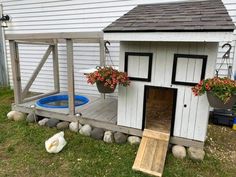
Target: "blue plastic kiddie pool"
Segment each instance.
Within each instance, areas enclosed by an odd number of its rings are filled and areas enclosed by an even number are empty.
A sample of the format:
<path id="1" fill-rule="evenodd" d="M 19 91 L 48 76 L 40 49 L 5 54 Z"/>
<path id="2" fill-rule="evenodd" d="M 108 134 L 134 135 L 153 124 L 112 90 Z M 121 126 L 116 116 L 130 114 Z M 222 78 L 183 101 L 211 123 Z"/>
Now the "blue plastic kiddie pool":
<path id="1" fill-rule="evenodd" d="M 39 99 L 36 103 L 36 105 L 41 107 L 48 108 L 68 108 L 68 95 L 53 95 L 55 96 L 50 96 Z M 87 97 L 79 95 L 75 95 L 75 106 L 80 106 L 85 104 L 89 102 L 89 99 Z"/>

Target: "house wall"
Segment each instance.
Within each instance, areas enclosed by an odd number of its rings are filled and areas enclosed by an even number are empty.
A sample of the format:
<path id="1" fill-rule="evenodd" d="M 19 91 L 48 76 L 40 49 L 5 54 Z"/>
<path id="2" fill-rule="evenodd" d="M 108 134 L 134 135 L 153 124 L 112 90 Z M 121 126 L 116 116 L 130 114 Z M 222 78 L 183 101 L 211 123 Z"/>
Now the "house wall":
<path id="1" fill-rule="evenodd" d="M 8 28 L 4 29 L 6 33 L 26 33 L 61 32 L 92 31 L 100 31 L 109 24 L 134 7 L 138 4 L 145 3 L 156 3 L 174 1 L 183 1 L 181 0 L 92 0 L 84 1 L 72 0 L 68 1 L 64 0 L 12 0 L 1 0 L 3 7 L 4 13 L 10 15 L 12 18 Z M 95 87 L 88 85 L 82 73 L 78 73 L 80 69 L 82 69 L 94 67 L 99 64 L 99 54 L 97 44 L 92 44 L 86 45 L 82 44 L 74 45 L 75 53 L 75 87 L 76 91 L 85 94 L 96 94 L 98 93 Z M 20 50 L 22 84 L 25 85 L 44 52 L 46 47 L 40 46 L 38 47 L 30 45 L 21 45 Z M 32 86 L 31 91 L 45 92 L 53 89 L 52 68 L 52 60 L 49 59 Z M 60 72 L 61 90 L 67 90 L 66 82 L 67 84 L 66 75 L 65 45 L 60 45 L 59 48 Z M 111 57 L 115 65 L 118 65 L 119 51 L 119 44 L 113 42 L 110 48 L 111 52 Z M 236 3 L 231 0 L 223 0 L 231 15 L 234 20 L 236 19 Z M 12 78 L 8 42 L 7 45 L 7 53 L 10 82 L 12 86 Z M 220 63 L 220 59 L 224 52 L 221 48 L 222 43 L 220 43 L 217 62 Z M 222 75 L 227 75 L 227 67 L 224 65 L 220 73 Z M 230 62 L 232 63 L 233 53 L 233 49 Z"/>
<path id="2" fill-rule="evenodd" d="M 173 59 L 175 53 L 184 54 L 208 55 L 205 78 L 212 77 L 214 74 L 215 64 L 217 55 L 218 43 L 166 43 L 144 42 L 121 42 L 120 47 L 121 47 L 120 54 L 120 70 L 124 69 L 124 60 L 125 52 L 144 52 L 153 53 L 152 74 L 151 82 L 132 81 L 130 87 L 119 87 L 118 100 L 118 125 L 119 125 L 141 129 L 143 121 L 143 111 L 144 89 L 144 85 L 149 85 L 156 86 L 178 88 L 175 117 L 174 136 L 196 140 L 200 141 L 204 141 L 205 139 L 207 129 L 209 109 L 209 105 L 206 96 L 196 97 L 192 95 L 191 86 L 176 85 L 172 85 L 171 81 L 172 77 Z M 186 72 L 182 73 L 183 81 L 188 80 L 189 74 Z M 134 64 L 132 69 L 138 68 L 140 73 L 143 69 L 142 67 L 135 67 Z M 189 62 L 188 63 L 188 70 L 194 70 Z M 197 63 L 192 66 L 197 67 Z"/>

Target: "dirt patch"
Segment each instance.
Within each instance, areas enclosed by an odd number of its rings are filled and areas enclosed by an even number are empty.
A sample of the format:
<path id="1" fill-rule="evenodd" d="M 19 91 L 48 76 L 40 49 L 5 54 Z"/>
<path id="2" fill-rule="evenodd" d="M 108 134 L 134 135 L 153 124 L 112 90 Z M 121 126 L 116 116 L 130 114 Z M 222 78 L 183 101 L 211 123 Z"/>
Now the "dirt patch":
<path id="1" fill-rule="evenodd" d="M 208 137 L 206 143 L 206 151 L 209 152 L 218 159 L 222 161 L 223 162 L 227 163 L 229 162 L 236 165 L 236 131 L 228 127 L 219 126 L 215 125 L 209 125 L 208 130 Z"/>

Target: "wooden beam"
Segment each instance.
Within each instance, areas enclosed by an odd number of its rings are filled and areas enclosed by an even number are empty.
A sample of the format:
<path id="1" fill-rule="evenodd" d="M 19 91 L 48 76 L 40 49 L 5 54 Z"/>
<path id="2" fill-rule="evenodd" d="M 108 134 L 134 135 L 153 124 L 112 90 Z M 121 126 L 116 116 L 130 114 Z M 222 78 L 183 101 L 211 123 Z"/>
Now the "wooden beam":
<path id="1" fill-rule="evenodd" d="M 75 111 L 74 98 L 75 93 L 74 92 L 74 70 L 73 53 L 73 44 L 72 39 L 66 39 L 67 55 L 67 84 L 68 89 L 69 107 L 69 114 L 71 115 L 75 115 Z"/>
<path id="2" fill-rule="evenodd" d="M 23 44 L 38 45 L 54 45 L 54 41 L 50 39 L 49 40 L 43 39 L 45 40 L 35 40 L 31 39 L 29 40 L 17 40 L 15 41 L 19 44 Z"/>
<path id="3" fill-rule="evenodd" d="M 77 117 L 70 116 L 70 118 L 68 115 L 59 113 L 57 112 L 53 112 L 48 109 L 43 109 L 39 107 L 33 108 L 33 109 L 29 107 L 25 107 L 24 104 L 19 104 L 21 105 L 12 105 L 12 110 L 18 111 L 26 113 L 31 113 L 34 108 L 35 110 L 35 114 L 43 117 L 59 119 L 60 120 L 72 122 L 74 121 L 78 121 Z M 34 102 L 32 102 L 32 105 L 34 105 Z"/>
<path id="4" fill-rule="evenodd" d="M 51 92 L 42 94 L 34 96 L 27 98 L 26 98 L 22 101 L 23 103 L 35 100 L 45 97 L 59 93 L 58 91 L 53 91 Z"/>
<path id="5" fill-rule="evenodd" d="M 31 77 L 23 90 L 22 94 L 23 96 L 24 99 L 27 94 L 29 90 L 29 89 L 33 83 L 40 71 L 48 58 L 51 52 L 53 47 L 50 45 L 45 53 L 43 57 L 39 63 L 37 67 L 33 73 Z"/>
<path id="6" fill-rule="evenodd" d="M 101 38 L 99 42 L 100 46 L 100 66 L 105 66 L 106 62 L 105 64 L 105 51 L 104 40 L 102 39 Z"/>
<path id="7" fill-rule="evenodd" d="M 99 38 L 95 38 L 93 39 L 73 39 L 73 43 L 99 43 L 100 41 L 100 39 Z M 61 39 L 60 41 L 62 41 Z"/>
<path id="8" fill-rule="evenodd" d="M 14 89 L 14 96 L 15 104 L 20 104 L 22 101 L 22 94 L 21 79 L 20 66 L 19 55 L 18 46 L 16 42 L 12 40 L 9 41 L 10 47 L 11 62 L 12 70 L 13 83 Z"/>
<path id="9" fill-rule="evenodd" d="M 182 145 L 188 147 L 192 147 L 203 148 L 204 146 L 204 142 L 200 141 L 192 140 L 184 138 L 178 137 L 171 137 L 170 142 L 172 144 Z"/>
<path id="10" fill-rule="evenodd" d="M 58 44 L 55 44 L 53 47 L 52 52 L 53 50 L 52 56 L 53 54 L 53 66 L 54 82 L 54 89 L 59 92 L 60 92 L 60 87 L 59 72 L 59 67 L 58 52 Z"/>
<path id="11" fill-rule="evenodd" d="M 69 32 L 65 33 L 61 32 L 63 33 L 40 33 L 22 34 L 6 34 L 6 40 L 21 40 L 32 39 L 36 40 L 41 39 L 90 39 L 103 38 L 103 33 L 101 32 Z"/>

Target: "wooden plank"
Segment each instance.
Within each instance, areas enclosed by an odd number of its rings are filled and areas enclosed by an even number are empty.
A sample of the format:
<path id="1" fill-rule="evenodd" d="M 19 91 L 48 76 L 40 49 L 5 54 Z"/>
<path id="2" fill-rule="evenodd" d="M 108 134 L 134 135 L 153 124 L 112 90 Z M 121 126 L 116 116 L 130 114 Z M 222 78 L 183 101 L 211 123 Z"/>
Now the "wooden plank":
<path id="1" fill-rule="evenodd" d="M 144 86 L 141 84 L 140 84 L 136 87 L 138 87 L 137 104 L 138 102 L 137 106 L 136 115 L 136 123 L 135 128 L 137 128 L 142 129 L 143 127 L 143 106 L 144 102 L 143 104 L 144 92 Z"/>
<path id="2" fill-rule="evenodd" d="M 58 44 L 54 44 L 56 45 L 53 45 L 52 53 L 53 59 L 53 67 L 54 83 L 54 89 L 59 92 L 60 92 L 60 86 L 59 71 L 59 67 L 58 52 Z"/>
<path id="3" fill-rule="evenodd" d="M 140 171 L 141 171 L 146 174 L 154 176 L 160 177 L 163 175 L 161 173 L 152 171 L 153 170 L 148 170 L 144 168 L 140 168 L 136 170 L 136 169 L 133 170 Z"/>
<path id="4" fill-rule="evenodd" d="M 132 81 L 129 87 L 127 87 L 126 103 L 126 113 L 125 118 L 127 122 L 127 125 L 134 128 L 140 128 L 142 127 L 137 127 L 137 120 L 138 116 L 137 114 L 138 98 L 139 94 L 138 96 L 139 85 L 143 85 L 143 83 L 141 82 Z M 142 48 L 139 43 L 131 43 L 133 42 L 129 43 L 126 49 L 126 52 L 131 52 L 129 51 L 136 52 L 143 52 L 139 49 Z M 136 64 L 138 65 L 133 65 L 137 63 L 136 62 L 132 62 L 133 67 L 131 68 L 138 68 L 139 63 Z M 132 74 L 136 73 L 132 71 Z M 140 59 L 138 58 L 137 58 L 138 60 Z M 136 74 L 138 74 L 137 72 Z M 130 76 L 132 76 L 131 74 Z"/>
<path id="5" fill-rule="evenodd" d="M 145 149 L 144 151 L 142 160 L 140 166 L 144 169 L 151 170 L 154 156 L 155 156 L 156 146 L 157 146 L 157 142 L 156 140 L 152 141 L 151 138 L 148 138 L 148 140 L 144 149 Z"/>
<path id="6" fill-rule="evenodd" d="M 171 136 L 167 133 L 155 131 L 148 129 L 144 129 L 143 136 L 146 137 L 152 138 L 155 139 L 163 140 L 167 141 L 169 140 L 169 136 Z"/>
<path id="7" fill-rule="evenodd" d="M 162 155 L 166 153 L 167 153 L 168 143 L 168 141 L 161 141 L 157 140 L 156 142 L 156 146 L 154 155 L 151 168 L 150 170 L 152 171 L 156 171 L 160 172 L 161 175 L 163 172 L 165 161 L 165 156 Z"/>
<path id="8" fill-rule="evenodd" d="M 33 40 L 42 39 L 86 39 L 101 38 L 103 37 L 103 33 L 101 32 L 63 32 L 59 33 L 37 33 L 19 34 L 6 34 L 6 40 L 18 40 L 35 39 Z"/>
<path id="9" fill-rule="evenodd" d="M 10 40 L 9 43 L 10 43 L 10 47 L 11 61 L 12 73 L 14 89 L 14 99 L 16 104 L 18 104 L 22 102 L 22 94 L 21 79 L 20 66 L 19 55 L 18 46 L 16 42 L 12 40 Z"/>
<path id="10" fill-rule="evenodd" d="M 117 120 L 117 124 L 123 126 L 127 126 L 127 119 L 126 115 L 127 103 L 126 97 L 127 93 L 127 87 L 119 86 L 118 87 L 118 107 Z M 127 44 L 127 43 L 121 41 L 120 44 L 120 50 L 119 57 L 120 55 L 119 64 L 119 69 L 120 71 L 124 71 L 124 59 L 125 51 Z"/>
<path id="11" fill-rule="evenodd" d="M 142 143 L 140 145 L 135 159 L 135 163 L 133 165 L 132 169 L 134 170 L 138 170 L 140 168 L 144 152 L 145 152 L 145 148 L 147 143 L 148 138 L 146 137 L 142 137 Z"/>
<path id="12" fill-rule="evenodd" d="M 48 58 L 52 50 L 52 46 L 50 45 L 45 53 L 43 57 L 36 68 L 29 80 L 22 92 L 23 98 L 26 96 L 31 86 L 35 80 L 43 66 Z"/>
<path id="13" fill-rule="evenodd" d="M 199 98 L 197 110 L 197 113 L 194 130 L 194 140 L 205 141 L 207 132 L 207 128 L 209 115 L 209 110 L 210 108 L 207 99 L 206 95 L 204 95 L 200 97 Z M 205 78 L 210 78 L 214 76 L 215 67 L 216 59 L 217 55 L 218 45 L 217 43 L 209 43 L 202 45 L 201 48 L 199 47 L 198 51 L 204 54 L 208 55 L 207 65 L 206 70 L 206 74 Z"/>
<path id="14" fill-rule="evenodd" d="M 153 61 L 155 65 L 155 73 L 153 77 L 154 83 L 155 85 L 164 86 L 166 85 L 164 85 L 166 81 L 165 80 L 165 75 L 163 77 L 159 77 L 162 76 L 164 72 L 165 73 L 165 67 L 162 67 L 166 65 L 167 59 L 166 61 L 167 50 L 166 45 L 162 44 L 157 44 L 155 54 L 156 52 L 156 57 Z M 172 64 L 173 66 L 173 63 Z"/>
<path id="15" fill-rule="evenodd" d="M 166 87 L 170 87 L 172 86 L 171 81 L 172 77 L 173 63 L 173 57 L 176 52 L 177 54 L 177 48 L 178 48 L 176 44 L 177 43 L 167 43 L 163 46 L 166 47 L 166 53 L 165 53 L 166 55 L 162 58 L 159 59 L 161 60 L 165 60 L 164 71 L 164 78 L 161 79 L 164 79 L 164 86 Z M 158 67 L 163 67 L 163 65 L 162 65 Z M 158 76 L 160 76 L 159 74 Z"/>
<path id="16" fill-rule="evenodd" d="M 71 39 L 66 39 L 67 55 L 67 77 L 68 83 L 67 85 L 68 89 L 69 105 L 69 113 L 70 115 L 74 115 L 75 113 L 75 107 L 74 102 L 75 104 L 74 98 L 75 94 L 74 87 L 74 70 L 73 53 L 73 43 Z"/>
<path id="17" fill-rule="evenodd" d="M 186 87 L 185 90 L 184 100 L 184 104 L 182 118 L 181 133 L 181 137 L 187 137 L 188 133 L 188 126 L 189 120 L 191 116 L 189 116 L 193 114 L 190 113 L 191 105 L 191 98 L 193 93 L 192 92 L 191 87 Z"/>
<path id="18" fill-rule="evenodd" d="M 164 133 L 167 137 L 163 138 L 163 132 L 154 131 L 146 129 L 145 129 L 143 133 L 143 135 L 137 155 L 132 169 L 134 170 L 141 171 L 150 175 L 157 176 L 161 177 L 163 172 L 165 161 L 166 156 L 169 142 L 169 134 Z"/>
<path id="19" fill-rule="evenodd" d="M 176 136 L 180 135 L 182 137 L 186 137 L 187 135 L 188 124 L 189 116 L 189 109 L 190 105 L 189 100 L 190 102 L 189 97 L 192 93 L 189 93 L 188 91 L 189 87 L 187 86 L 178 86 L 178 95 L 176 109 L 176 113 L 180 114 L 175 116 L 177 117 L 178 116 L 178 120 L 175 119 L 175 126 L 178 125 L 179 125 L 179 123 L 176 124 L 177 121 L 180 122 L 180 127 L 178 134 L 173 134 Z M 182 81 L 186 81 L 187 77 L 188 61 L 188 59 L 182 58 L 181 58 L 177 61 L 182 61 L 180 60 L 186 61 L 182 64 L 178 63 L 179 66 L 181 66 L 180 70 L 182 70 L 181 75 L 180 73 L 180 78 L 183 78 Z M 182 54 L 189 54 L 189 43 L 180 43 L 178 46 L 178 53 Z M 181 98 L 180 96 L 181 94 Z"/>
<path id="20" fill-rule="evenodd" d="M 191 89 L 190 88 L 187 90 L 186 91 L 190 92 L 190 98 L 189 96 L 190 101 L 189 116 L 187 127 L 187 134 L 186 138 L 193 139 L 194 131 L 195 124 L 197 111 L 198 101 L 199 97 L 195 97 L 193 94 Z M 196 82 L 198 83 L 200 80 L 200 75 L 202 74 L 197 72 L 201 71 L 201 66 L 199 69 L 198 61 L 201 61 L 202 63 L 202 60 L 191 60 L 190 58 L 189 62 L 189 66 L 188 69 L 191 68 L 189 71 L 189 74 L 186 76 L 190 78 L 188 80 L 192 82 Z M 201 43 L 190 43 L 190 49 L 189 47 L 190 54 L 197 54 L 201 55 L 203 53 L 198 53 L 199 51 L 199 47 L 203 46 L 203 44 Z M 191 64 L 194 66 L 190 67 L 190 65 L 191 61 L 193 61 L 195 62 Z M 193 75 L 190 74 L 192 71 Z M 196 78 L 198 78 L 197 81 L 196 80 Z M 191 77 L 188 76 L 192 75 L 191 76 Z"/>

